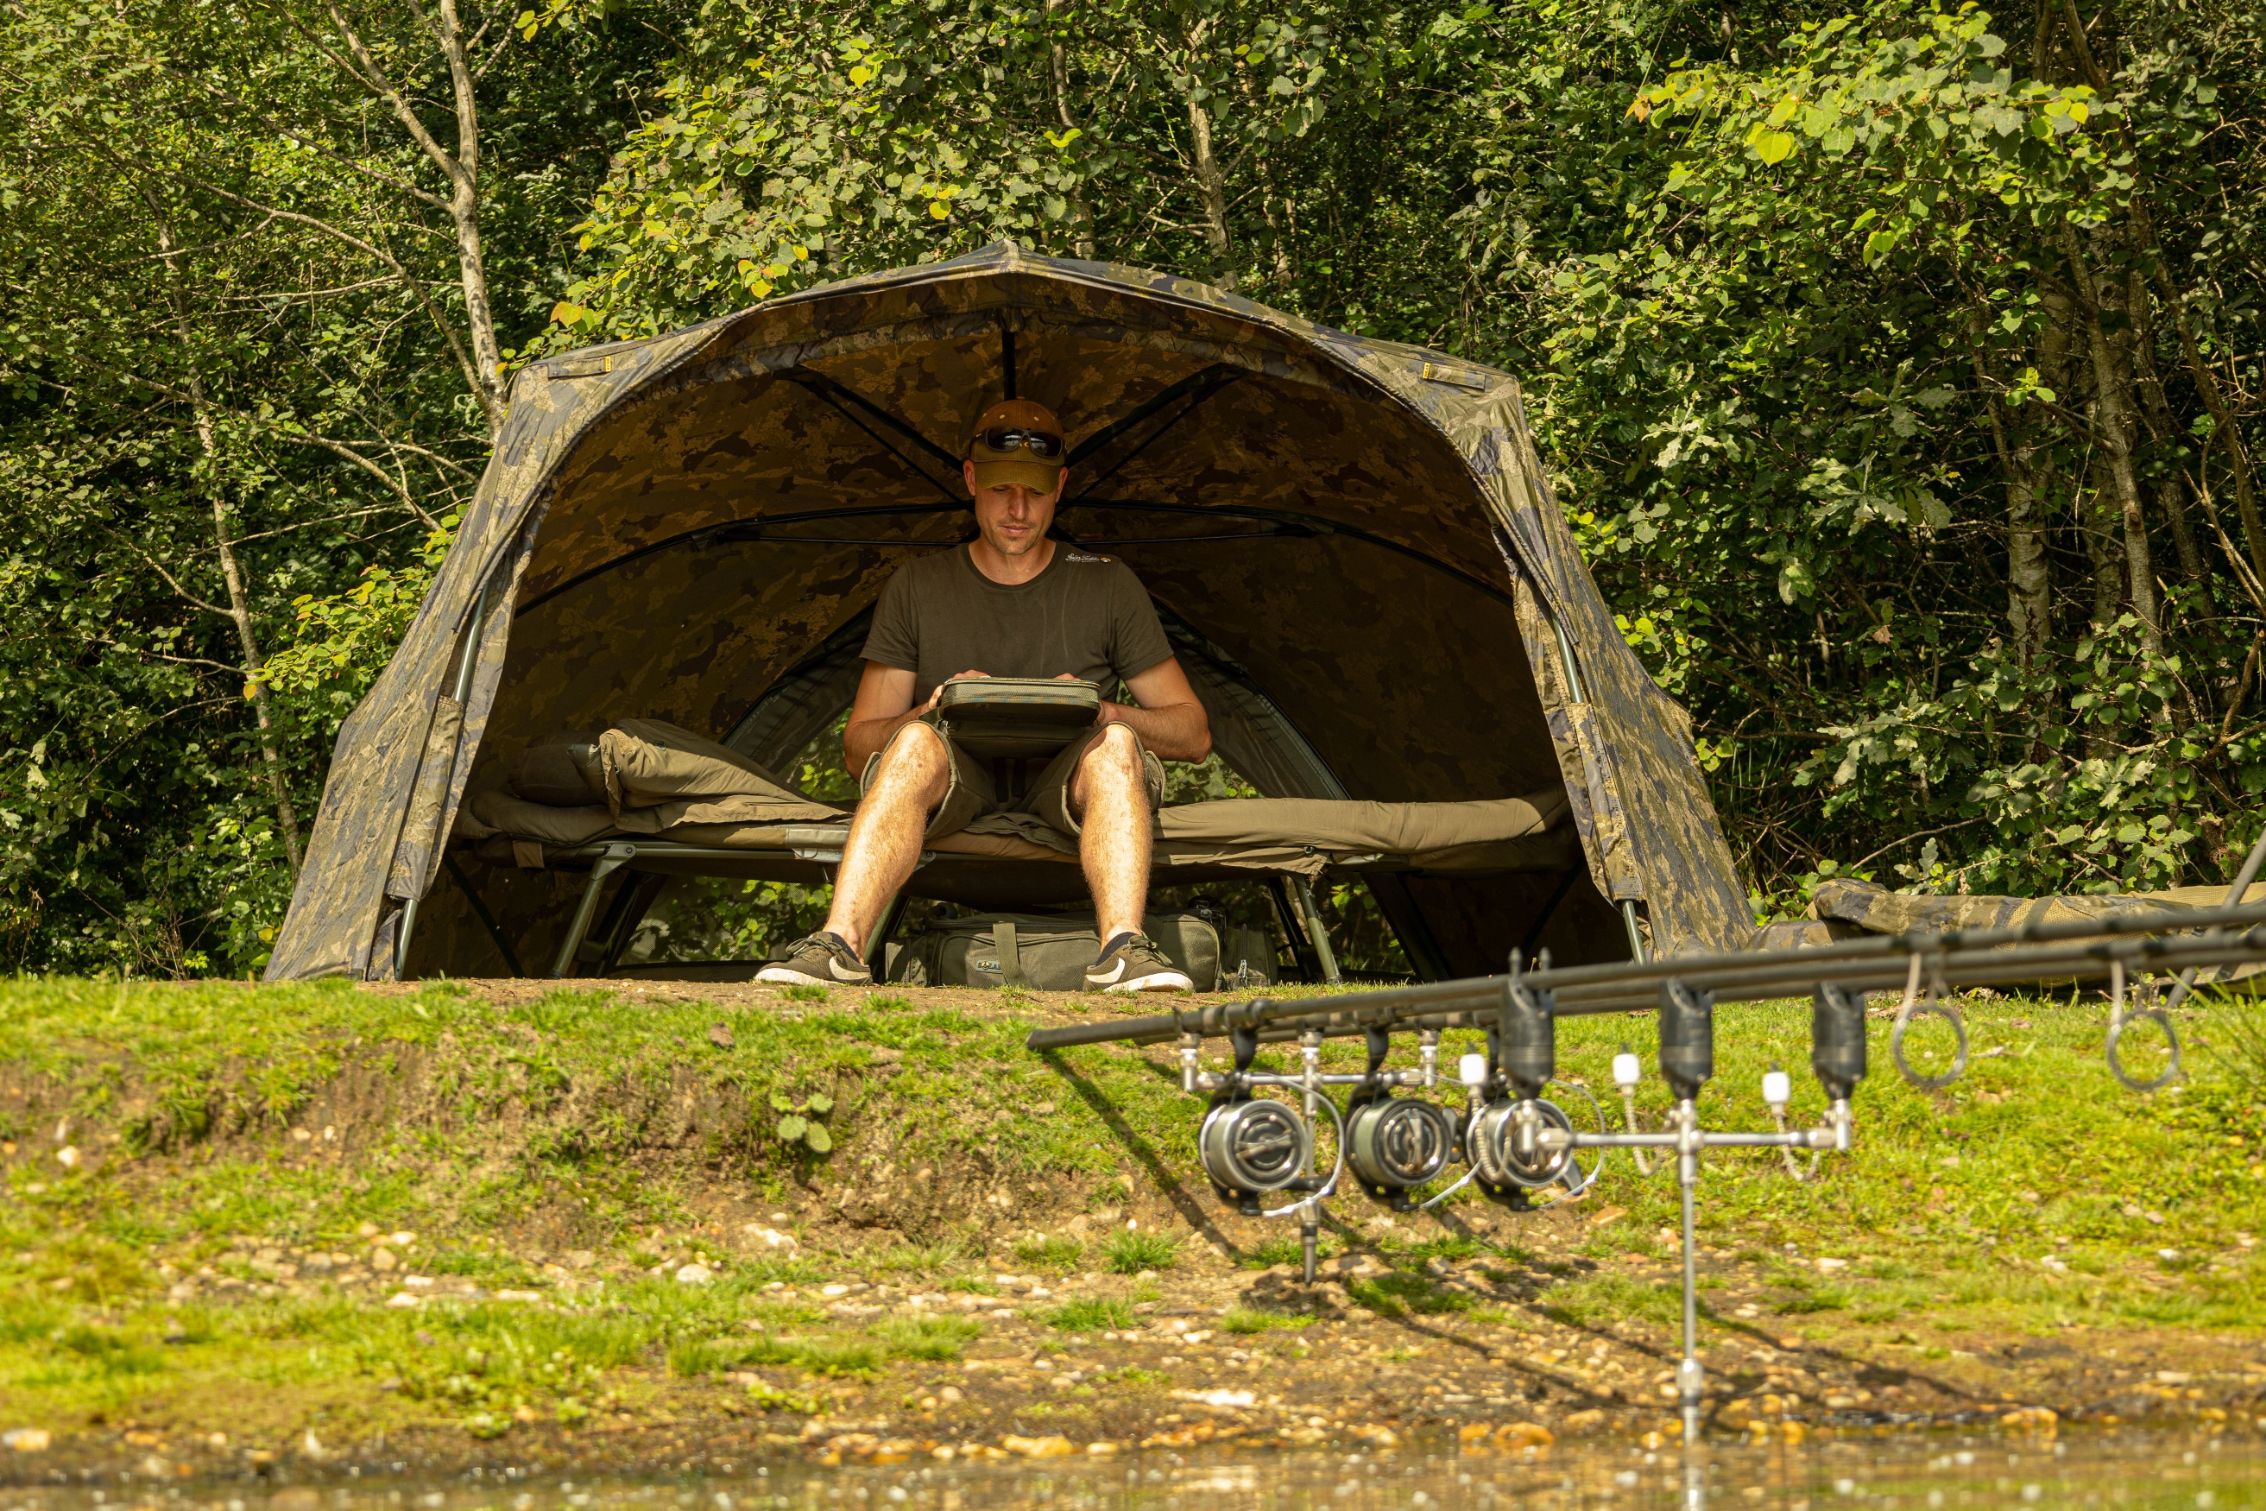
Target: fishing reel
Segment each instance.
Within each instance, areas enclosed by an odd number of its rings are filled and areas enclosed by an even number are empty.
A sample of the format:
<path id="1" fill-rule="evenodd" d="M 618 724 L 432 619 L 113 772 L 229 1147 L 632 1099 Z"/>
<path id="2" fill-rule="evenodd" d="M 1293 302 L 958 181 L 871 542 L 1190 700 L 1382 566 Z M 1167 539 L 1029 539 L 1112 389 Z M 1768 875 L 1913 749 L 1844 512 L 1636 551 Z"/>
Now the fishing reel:
<path id="1" fill-rule="evenodd" d="M 1490 1196 L 1525 1208 L 1528 1194 L 1559 1184 L 1576 1196 L 1594 1180 L 1598 1165 L 1581 1161 L 1573 1141 L 1574 1125 L 1564 1108 L 1540 1095 L 1555 1075 L 1554 1001 L 1548 992 L 1534 990 L 1514 980 L 1506 987 L 1502 1010 L 1488 1028 L 1488 1053 L 1464 1055 L 1458 1071 L 1472 1102 L 1464 1134 L 1465 1152 L 1477 1184 Z"/>
<path id="2" fill-rule="evenodd" d="M 1379 1196 L 1396 1196 L 1404 1208 L 1409 1204 L 1404 1192 L 1435 1180 L 1455 1157 L 1459 1135 L 1451 1111 L 1429 1100 L 1380 1096 L 1353 1107 L 1347 1119 L 1347 1161 L 1365 1188 Z"/>
<path id="3" fill-rule="evenodd" d="M 1484 1105 L 1474 1117 L 1468 1135 L 1470 1161 L 1483 1188 L 1498 1196 L 1537 1191 L 1562 1182 L 1570 1196 L 1586 1188 L 1595 1170 L 1579 1163 L 1571 1144 L 1542 1138 L 1545 1129 L 1569 1136 L 1574 1130 L 1569 1115 L 1555 1103 L 1542 1098 L 1497 1099 Z"/>
<path id="4" fill-rule="evenodd" d="M 1415 1071 L 1393 1072 L 1384 1067 L 1392 1045 L 1388 1032 L 1373 1028 L 1367 1033 L 1368 1065 L 1349 1101 L 1345 1122 L 1346 1161 L 1365 1190 L 1402 1211 L 1415 1209 L 1409 1192 L 1436 1179 L 1456 1157 L 1460 1134 L 1454 1113 L 1432 1101 L 1392 1095 L 1394 1087 L 1430 1088 L 1437 1082 L 1438 1030 L 1425 1030 L 1419 1042 L 1420 1065 Z"/>
<path id="5" fill-rule="evenodd" d="M 1199 1157 L 1209 1179 L 1223 1198 L 1251 1211 L 1259 1196 L 1289 1188 L 1310 1170 L 1315 1138 L 1311 1126 L 1297 1109 L 1281 1101 L 1236 1094 L 1212 1102 L 1197 1133 Z"/>

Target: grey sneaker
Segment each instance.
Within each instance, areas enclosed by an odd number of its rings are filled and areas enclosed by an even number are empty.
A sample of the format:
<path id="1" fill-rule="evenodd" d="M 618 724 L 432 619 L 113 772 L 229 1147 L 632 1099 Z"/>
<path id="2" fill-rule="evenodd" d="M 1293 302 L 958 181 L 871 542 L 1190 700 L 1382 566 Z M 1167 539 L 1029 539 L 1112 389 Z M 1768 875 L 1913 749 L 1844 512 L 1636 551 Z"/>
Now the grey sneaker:
<path id="1" fill-rule="evenodd" d="M 791 945 L 785 958 L 762 969 L 755 978 L 756 982 L 786 985 L 871 985 L 872 973 L 847 942 L 831 932 L 820 931 L 804 937 Z"/>
<path id="2" fill-rule="evenodd" d="M 1084 971 L 1084 989 L 1109 993 L 1186 992 L 1194 990 L 1191 978 L 1177 967 L 1146 936 L 1126 931 L 1108 940 L 1096 961 Z"/>

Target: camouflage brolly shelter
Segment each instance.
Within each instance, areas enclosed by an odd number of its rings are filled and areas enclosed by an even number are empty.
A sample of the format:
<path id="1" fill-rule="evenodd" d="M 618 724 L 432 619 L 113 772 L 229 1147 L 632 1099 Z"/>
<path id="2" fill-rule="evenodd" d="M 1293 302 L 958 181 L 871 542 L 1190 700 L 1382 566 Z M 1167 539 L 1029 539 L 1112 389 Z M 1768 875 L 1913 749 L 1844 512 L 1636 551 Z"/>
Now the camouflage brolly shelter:
<path id="1" fill-rule="evenodd" d="M 1505 797 L 1563 784 L 1581 844 L 1563 874 L 1393 878 L 1378 901 L 1427 972 L 1489 971 L 1545 912 L 1561 959 L 1625 956 L 1635 929 L 1659 952 L 1738 947 L 1751 939 L 1748 907 L 1696 764 L 1685 715 L 1652 682 L 1615 628 L 1544 482 L 1512 377 L 1447 356 L 1322 328 L 1199 284 L 1122 267 L 1042 258 L 1003 244 L 960 259 L 835 283 L 655 340 L 588 349 L 519 372 L 502 435 L 451 553 L 391 663 L 342 729 L 302 875 L 268 969 L 270 978 L 394 975 L 405 904 L 417 899 L 406 971 L 488 975 L 502 968 L 474 913 L 540 934 L 574 899 L 560 879 L 446 854 L 444 840 L 482 761 L 555 731 L 640 714 L 710 733 L 779 767 L 848 703 L 863 624 L 885 578 L 911 555 L 970 533 L 955 454 L 974 414 L 1005 392 L 1047 402 L 1071 430 L 1072 480 L 1058 518 L 1065 537 L 1122 553 L 1151 590 L 1213 715 L 1222 753 L 1268 795 L 1419 801 Z"/>

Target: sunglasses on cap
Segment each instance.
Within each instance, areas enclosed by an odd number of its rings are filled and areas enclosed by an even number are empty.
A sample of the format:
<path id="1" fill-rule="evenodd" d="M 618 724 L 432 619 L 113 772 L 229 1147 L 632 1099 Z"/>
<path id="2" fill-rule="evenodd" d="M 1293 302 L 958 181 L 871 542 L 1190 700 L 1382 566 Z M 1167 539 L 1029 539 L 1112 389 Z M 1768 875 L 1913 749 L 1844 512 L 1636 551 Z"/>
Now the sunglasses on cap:
<path id="1" fill-rule="evenodd" d="M 987 451 L 1000 452 L 1025 449 L 1042 460 L 1055 460 L 1063 454 L 1064 442 L 1061 436 L 1042 431 L 1005 427 L 994 427 L 978 432 L 975 441 Z"/>

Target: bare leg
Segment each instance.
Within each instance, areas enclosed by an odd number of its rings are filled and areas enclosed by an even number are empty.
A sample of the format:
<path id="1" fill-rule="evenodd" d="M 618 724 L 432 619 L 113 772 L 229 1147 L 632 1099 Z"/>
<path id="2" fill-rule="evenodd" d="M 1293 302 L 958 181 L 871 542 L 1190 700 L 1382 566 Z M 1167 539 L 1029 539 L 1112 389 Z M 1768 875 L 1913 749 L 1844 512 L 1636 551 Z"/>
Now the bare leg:
<path id="1" fill-rule="evenodd" d="M 900 729 L 882 753 L 872 785 L 859 801 L 844 848 L 825 929 L 839 936 L 862 956 L 869 934 L 885 908 L 916 868 L 929 817 L 943 800 L 949 788 L 950 764 L 942 738 L 929 725 L 913 722 Z"/>
<path id="2" fill-rule="evenodd" d="M 1141 931 L 1152 856 L 1151 818 L 1142 755 L 1130 729 L 1113 724 L 1081 759 L 1069 787 L 1070 807 L 1080 823 L 1080 853 L 1083 870 L 1096 905 L 1098 932 L 1104 944 L 1119 933 Z"/>

